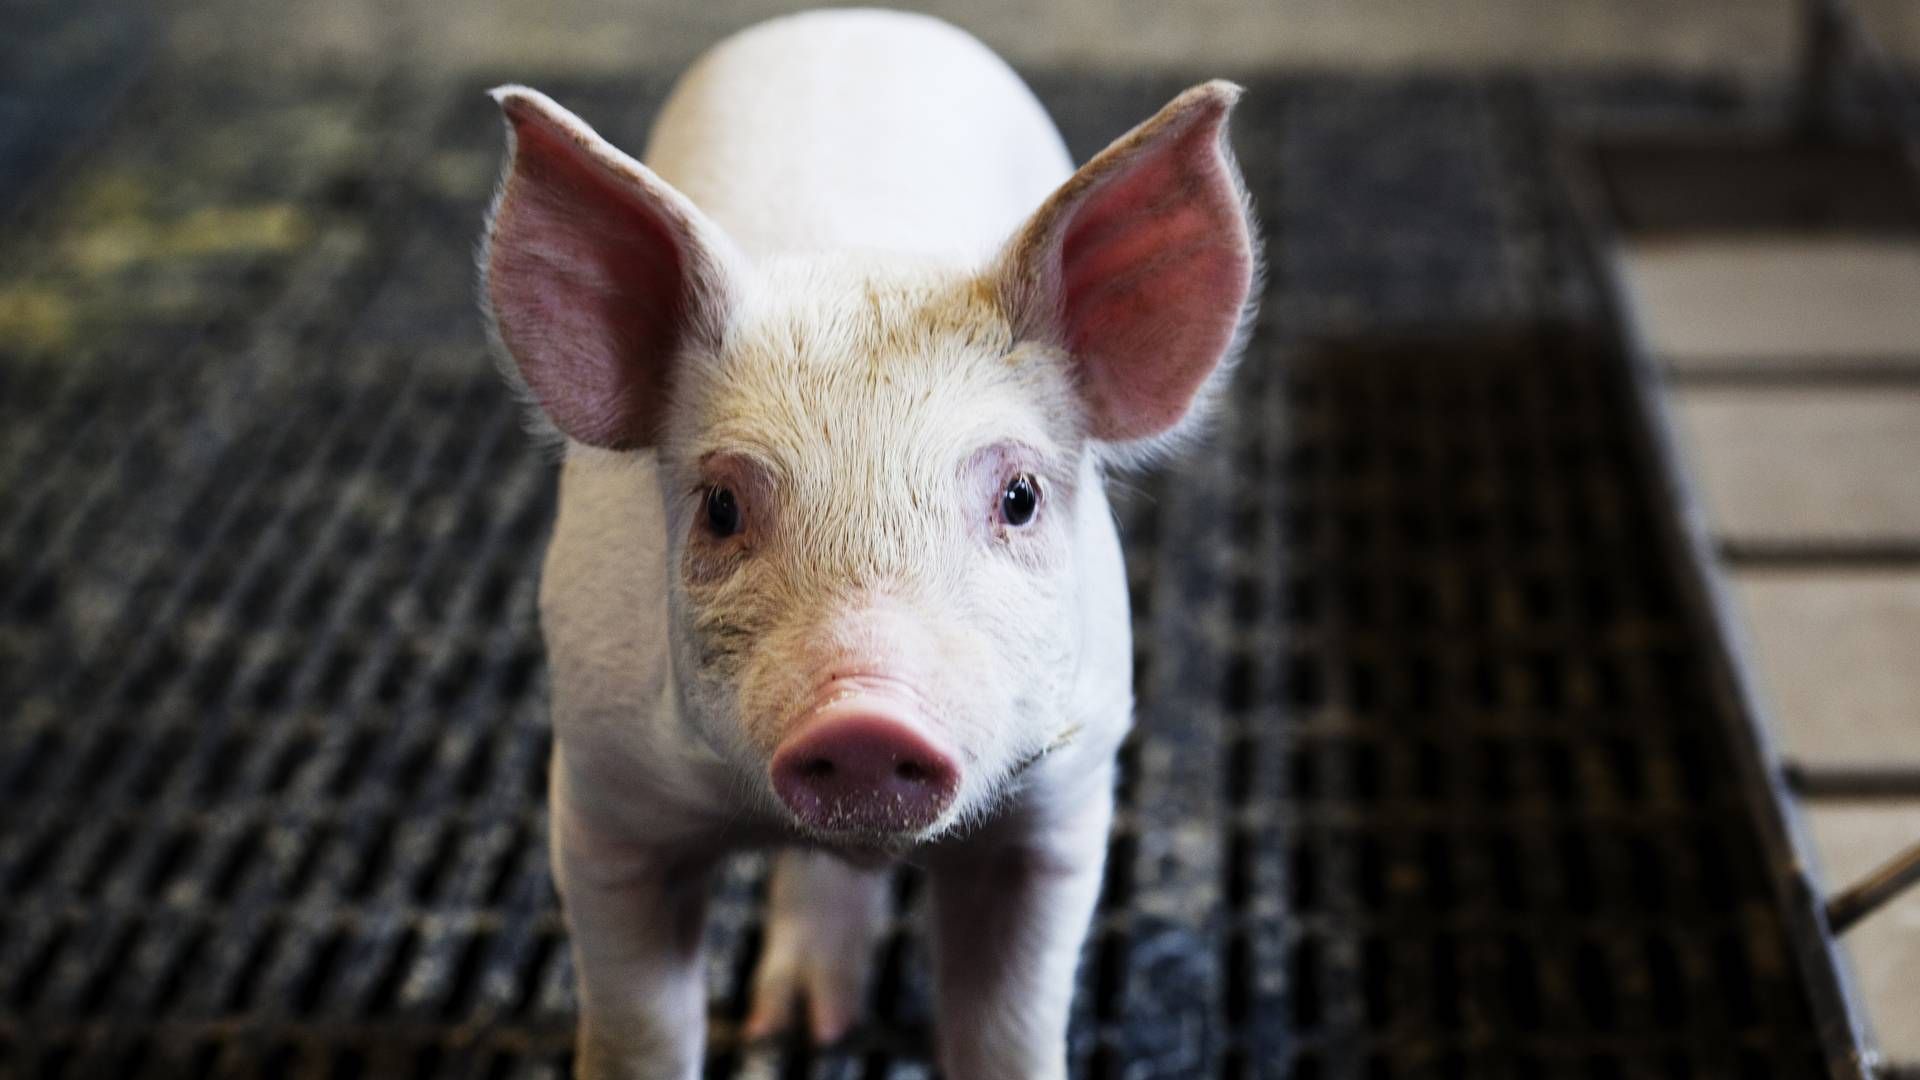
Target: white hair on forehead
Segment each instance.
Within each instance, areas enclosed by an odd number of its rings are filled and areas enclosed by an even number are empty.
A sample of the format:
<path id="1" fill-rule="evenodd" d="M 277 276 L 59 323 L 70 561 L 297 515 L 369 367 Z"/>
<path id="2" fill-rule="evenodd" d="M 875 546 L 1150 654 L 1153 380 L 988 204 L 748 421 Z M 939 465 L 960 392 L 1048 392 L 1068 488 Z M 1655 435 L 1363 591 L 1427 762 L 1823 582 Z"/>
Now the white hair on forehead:
<path id="1" fill-rule="evenodd" d="M 1008 440 L 1031 447 L 1069 479 L 1082 435 L 1079 410 L 1066 362 L 1051 350 L 1017 344 L 989 288 L 977 274 L 911 257 L 860 253 L 770 258 L 743 293 L 720 349 L 692 364 L 682 383 L 671 456 L 686 463 L 715 452 L 743 452 L 763 459 L 790 483 L 805 486 L 809 478 L 877 472 L 930 480 L 984 445 Z"/>

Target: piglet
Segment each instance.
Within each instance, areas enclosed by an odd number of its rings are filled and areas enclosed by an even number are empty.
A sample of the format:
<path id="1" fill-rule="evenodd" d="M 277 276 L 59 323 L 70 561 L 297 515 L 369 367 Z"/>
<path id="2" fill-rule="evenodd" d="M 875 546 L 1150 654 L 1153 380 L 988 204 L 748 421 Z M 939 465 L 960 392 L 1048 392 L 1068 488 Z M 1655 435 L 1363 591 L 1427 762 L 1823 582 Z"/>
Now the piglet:
<path id="1" fill-rule="evenodd" d="M 481 253 L 484 300 L 507 370 L 564 444 L 560 500 L 539 597 L 552 683 L 551 852 L 579 974 L 579 1077 L 698 1077 L 705 1036 L 703 913 L 717 860 L 742 847 L 776 847 L 768 926 L 745 1037 L 772 1036 L 799 1015 L 819 1042 L 835 1041 L 859 1020 L 871 949 L 888 913 L 887 866 L 909 855 L 929 873 L 941 1067 L 954 1080 L 1062 1077 L 1073 975 L 1101 883 L 1116 750 L 1131 725 L 1131 650 L 1125 574 L 1103 476 L 1170 446 L 1220 384 L 1246 325 L 1257 248 L 1224 128 L 1239 89 L 1219 81 L 1191 88 L 1075 172 L 1051 120 L 1013 71 L 972 37 L 926 16 L 840 10 L 777 19 L 725 40 L 684 75 L 656 120 L 643 166 L 544 95 L 516 85 L 495 90 L 512 145 Z"/>

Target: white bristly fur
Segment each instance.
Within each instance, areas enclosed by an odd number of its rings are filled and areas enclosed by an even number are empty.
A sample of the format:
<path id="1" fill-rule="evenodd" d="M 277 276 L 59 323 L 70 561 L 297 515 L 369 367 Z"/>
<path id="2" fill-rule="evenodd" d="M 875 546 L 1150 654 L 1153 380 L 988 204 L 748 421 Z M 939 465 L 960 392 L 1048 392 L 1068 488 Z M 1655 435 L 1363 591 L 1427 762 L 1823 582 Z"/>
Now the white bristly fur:
<path id="1" fill-rule="evenodd" d="M 1072 977 L 1100 882 L 1110 816 L 1113 755 L 1131 723 L 1131 650 L 1124 570 L 1096 448 L 1086 438 L 1073 375 L 1057 348 L 1017 341 L 988 278 L 1002 247 L 1072 171 L 1059 134 L 1024 84 L 979 42 L 933 18 L 842 10 L 777 19 L 721 43 L 686 73 L 658 118 L 644 161 L 700 214 L 729 282 L 721 327 L 677 356 L 660 446 L 615 452 L 569 442 L 540 601 L 552 672 L 554 865 L 574 937 L 582 1007 L 579 1076 L 688 1080 L 700 1073 L 706 1001 L 699 952 L 706 886 L 717 857 L 745 845 L 822 843 L 799 832 L 769 786 L 766 763 L 821 671 L 842 656 L 891 656 L 912 674 L 945 743 L 960 750 L 963 780 L 952 808 L 920 836 L 915 857 L 931 871 L 942 1065 L 953 1080 L 1061 1077 Z M 770 1033 L 804 997 L 815 1036 L 833 1038 L 859 1013 L 866 960 L 886 905 L 876 868 L 892 850 L 783 855 L 749 1032 Z M 751 559 L 714 581 L 687 570 L 707 454 L 750 456 L 776 481 L 778 506 L 747 506 L 767 528 Z M 994 493 L 959 474 L 970 453 L 1012 443 L 1042 482 L 1042 517 L 1013 541 L 965 527 L 991 515 Z M 506 87 L 497 95 L 538 104 L 597 155 L 619 155 L 537 93 Z"/>

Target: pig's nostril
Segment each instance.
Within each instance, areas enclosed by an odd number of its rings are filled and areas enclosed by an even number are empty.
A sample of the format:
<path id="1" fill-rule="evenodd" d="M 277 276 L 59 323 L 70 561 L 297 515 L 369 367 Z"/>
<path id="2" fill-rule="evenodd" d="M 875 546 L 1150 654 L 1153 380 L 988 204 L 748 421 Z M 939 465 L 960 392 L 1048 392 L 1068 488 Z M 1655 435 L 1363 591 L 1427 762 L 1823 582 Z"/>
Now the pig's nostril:
<path id="1" fill-rule="evenodd" d="M 828 831 L 908 832 L 934 825 L 952 803 L 959 784 L 959 768 L 950 757 L 909 726 L 883 715 L 854 714 L 812 724 L 777 751 L 769 768 L 776 794 L 803 824 Z"/>

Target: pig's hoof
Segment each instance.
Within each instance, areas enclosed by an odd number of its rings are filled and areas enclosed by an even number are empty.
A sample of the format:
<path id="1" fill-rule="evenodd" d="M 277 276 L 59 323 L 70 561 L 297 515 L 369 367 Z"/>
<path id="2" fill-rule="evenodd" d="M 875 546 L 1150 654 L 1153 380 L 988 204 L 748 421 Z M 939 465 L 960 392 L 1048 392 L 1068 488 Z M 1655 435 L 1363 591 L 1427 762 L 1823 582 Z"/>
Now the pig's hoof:
<path id="1" fill-rule="evenodd" d="M 839 1042 L 860 1019 L 870 963 L 888 912 L 888 874 L 858 869 L 828 855 L 791 850 L 781 853 L 775 864 L 769 892 L 769 914 L 764 948 L 754 977 L 752 1004 L 743 1034 L 750 1041 L 770 1038 L 789 1029 L 797 1012 L 804 1012 L 806 1028 L 817 1046 Z"/>
<path id="2" fill-rule="evenodd" d="M 766 1041 L 789 1031 L 797 1014 L 804 1014 L 807 1032 L 816 1046 L 826 1046 L 842 1040 L 860 1019 L 865 980 L 865 956 L 806 956 L 789 943 L 779 942 L 777 929 L 759 963 L 754 979 L 751 1008 L 742 1033 L 748 1042 Z"/>

